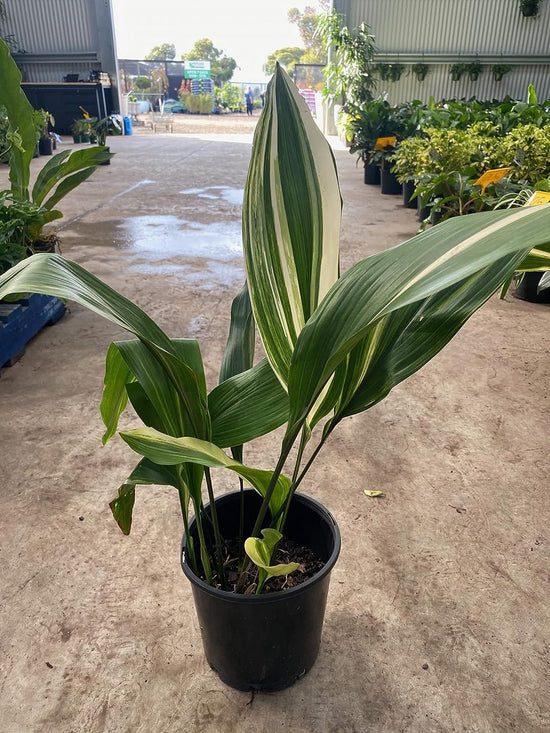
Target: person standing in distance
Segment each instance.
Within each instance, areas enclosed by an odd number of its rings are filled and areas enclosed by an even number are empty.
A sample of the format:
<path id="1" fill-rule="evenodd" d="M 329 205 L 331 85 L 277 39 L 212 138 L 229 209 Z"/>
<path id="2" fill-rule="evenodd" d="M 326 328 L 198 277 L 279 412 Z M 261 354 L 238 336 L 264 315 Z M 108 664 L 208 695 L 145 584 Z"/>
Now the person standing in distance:
<path id="1" fill-rule="evenodd" d="M 253 94 L 250 86 L 245 94 L 246 111 L 248 115 L 252 116 L 253 114 Z"/>

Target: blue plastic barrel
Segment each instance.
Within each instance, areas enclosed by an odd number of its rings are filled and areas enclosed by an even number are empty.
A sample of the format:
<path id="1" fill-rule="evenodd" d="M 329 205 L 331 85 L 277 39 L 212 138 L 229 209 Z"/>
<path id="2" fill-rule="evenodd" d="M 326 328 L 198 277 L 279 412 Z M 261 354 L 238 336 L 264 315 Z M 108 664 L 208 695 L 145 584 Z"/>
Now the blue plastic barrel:
<path id="1" fill-rule="evenodd" d="M 124 118 L 123 116 L 124 134 L 127 135 L 132 135 L 132 122 L 130 117 L 126 116 Z"/>

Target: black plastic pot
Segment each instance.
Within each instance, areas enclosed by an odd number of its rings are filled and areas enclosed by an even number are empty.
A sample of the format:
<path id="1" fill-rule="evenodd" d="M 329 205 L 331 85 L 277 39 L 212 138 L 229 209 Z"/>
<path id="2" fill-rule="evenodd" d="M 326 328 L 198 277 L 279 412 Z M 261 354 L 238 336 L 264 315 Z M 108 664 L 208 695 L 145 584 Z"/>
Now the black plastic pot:
<path id="1" fill-rule="evenodd" d="M 414 180 L 407 180 L 402 184 L 403 204 L 406 208 L 417 208 L 417 202 L 416 198 L 412 198 L 416 188 L 416 184 Z"/>
<path id="2" fill-rule="evenodd" d="M 39 151 L 41 155 L 53 155 L 53 142 L 51 138 L 47 138 L 41 137 L 39 140 Z"/>
<path id="3" fill-rule="evenodd" d="M 402 184 L 397 179 L 390 166 L 386 165 L 381 167 L 380 176 L 380 190 L 382 194 L 389 195 L 402 195 Z"/>
<path id="4" fill-rule="evenodd" d="M 422 207 L 421 202 L 421 196 L 417 196 L 417 217 L 420 222 L 425 221 L 430 215 L 431 207 L 427 205 Z"/>
<path id="5" fill-rule="evenodd" d="M 309 547 L 325 561 L 323 569 L 312 578 L 296 587 L 281 591 L 256 595 L 243 595 L 222 591 L 210 586 L 197 577 L 187 563 L 185 537 L 182 543 L 181 563 L 183 571 L 191 583 L 206 659 L 224 683 L 236 689 L 272 691 L 283 689 L 291 685 L 311 668 L 318 656 L 331 570 L 337 560 L 340 548 L 340 534 L 334 518 L 321 504 L 302 494 L 295 494 L 284 531 L 284 536 Z M 225 539 L 238 536 L 240 492 L 222 495 L 216 502 L 220 529 Z M 251 530 L 262 499 L 254 490 L 246 490 L 245 495 L 245 537 Z M 195 523 L 190 528 L 195 547 L 199 547 Z"/>
<path id="6" fill-rule="evenodd" d="M 550 288 L 537 292 L 538 285 L 543 273 L 541 272 L 525 272 L 520 283 L 514 291 L 514 294 L 517 298 L 531 302 L 540 303 L 550 303 Z"/>
<path id="7" fill-rule="evenodd" d="M 368 185 L 380 185 L 380 167 L 375 164 L 366 164 L 364 167 L 364 183 Z"/>

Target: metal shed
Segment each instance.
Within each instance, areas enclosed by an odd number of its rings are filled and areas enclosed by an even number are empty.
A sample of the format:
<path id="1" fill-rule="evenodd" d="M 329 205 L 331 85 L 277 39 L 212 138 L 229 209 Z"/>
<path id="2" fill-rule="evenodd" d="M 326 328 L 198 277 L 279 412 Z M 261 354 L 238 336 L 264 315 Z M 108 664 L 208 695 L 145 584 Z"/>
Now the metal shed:
<path id="1" fill-rule="evenodd" d="M 0 33 L 10 46 L 12 54 L 22 73 L 23 87 L 33 106 L 48 109 L 56 118 L 56 131 L 66 133 L 75 117 L 82 115 L 78 107 L 84 107 L 93 115 L 102 116 L 120 109 L 118 89 L 118 71 L 114 27 L 111 0 L 32 0 L 4 0 L 4 14 L 0 21 Z"/>

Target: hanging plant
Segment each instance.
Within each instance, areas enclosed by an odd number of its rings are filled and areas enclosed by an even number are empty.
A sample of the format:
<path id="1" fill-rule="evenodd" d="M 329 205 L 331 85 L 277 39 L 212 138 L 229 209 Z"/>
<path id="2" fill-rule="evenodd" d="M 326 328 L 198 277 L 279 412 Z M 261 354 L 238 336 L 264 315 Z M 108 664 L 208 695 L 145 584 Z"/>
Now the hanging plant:
<path id="1" fill-rule="evenodd" d="M 391 78 L 391 64 L 384 64 L 380 63 L 375 66 L 376 71 L 379 75 L 381 80 L 386 81 Z"/>
<path id="2" fill-rule="evenodd" d="M 377 64 L 375 68 L 379 75 L 381 80 L 386 81 L 394 81 L 394 82 L 399 80 L 405 68 L 404 64 L 395 63 L 397 64 Z"/>
<path id="3" fill-rule="evenodd" d="M 466 66 L 466 70 L 471 81 L 477 81 L 478 78 L 482 70 L 482 65 L 478 62 L 472 62 Z"/>
<path id="4" fill-rule="evenodd" d="M 536 16 L 539 12 L 540 0 L 520 0 L 520 10 L 523 16 L 528 17 Z"/>
<path id="5" fill-rule="evenodd" d="M 416 63 L 412 65 L 411 70 L 416 76 L 418 81 L 423 81 L 428 73 L 429 69 L 428 64 L 422 63 Z"/>
<path id="6" fill-rule="evenodd" d="M 464 73 L 465 73 L 467 69 L 467 65 L 462 63 L 457 63 L 450 66 L 450 73 L 453 81 L 459 81 Z"/>
<path id="7" fill-rule="evenodd" d="M 495 81 L 497 82 L 501 81 L 504 75 L 512 70 L 512 66 L 505 64 L 497 64 L 492 66 L 492 73 Z"/>
<path id="8" fill-rule="evenodd" d="M 395 64 L 390 64 L 390 79 L 395 82 L 399 80 L 405 68 L 403 64 L 397 63 Z"/>

